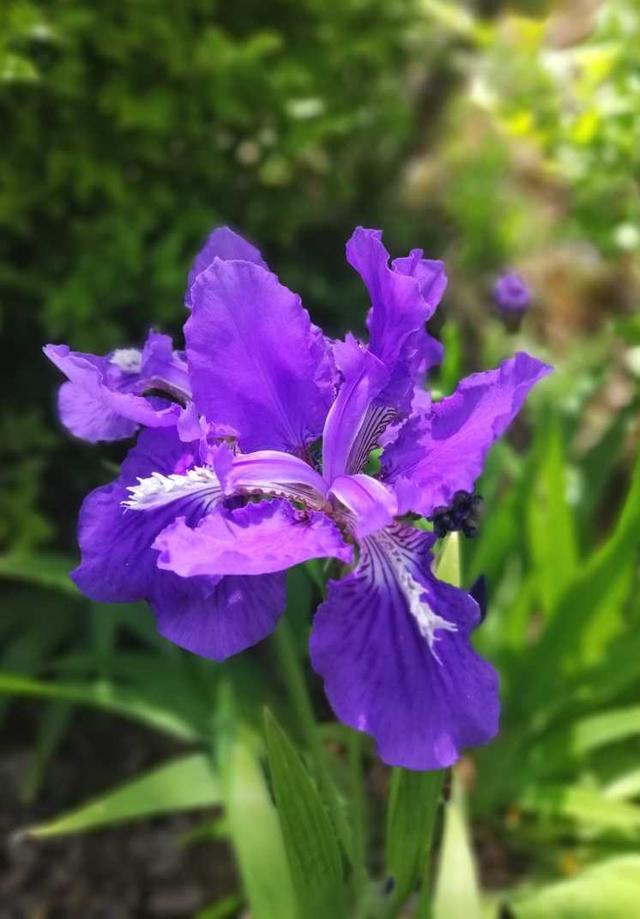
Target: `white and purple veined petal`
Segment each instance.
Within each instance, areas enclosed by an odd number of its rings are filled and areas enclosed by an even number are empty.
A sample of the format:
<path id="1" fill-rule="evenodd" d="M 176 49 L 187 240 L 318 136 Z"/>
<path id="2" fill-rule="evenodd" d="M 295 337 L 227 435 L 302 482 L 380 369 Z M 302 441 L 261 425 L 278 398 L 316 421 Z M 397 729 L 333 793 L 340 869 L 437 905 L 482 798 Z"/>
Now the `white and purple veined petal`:
<path id="1" fill-rule="evenodd" d="M 281 284 L 275 276 L 258 265 L 244 261 L 223 261 L 218 258 L 198 275 L 191 289 L 192 313 L 185 326 L 187 354 L 195 404 L 202 415 L 216 422 L 229 425 L 238 431 L 240 448 L 246 452 L 269 449 L 304 455 L 309 444 L 320 435 L 334 392 L 334 370 L 331 350 L 321 333 L 311 322 L 298 297 Z"/>
<path id="2" fill-rule="evenodd" d="M 504 432 L 520 410 L 530 389 L 553 369 L 549 366 L 521 351 L 494 370 L 473 374 L 462 381 L 453 394 L 434 404 L 430 412 L 413 415 L 402 427 L 393 443 L 386 448 L 382 456 L 383 478 L 395 488 L 401 514 L 409 510 L 429 517 L 436 508 L 448 506 L 458 491 L 471 492 L 481 472 L 488 449 Z"/>
<path id="3" fill-rule="evenodd" d="M 276 451 L 258 451 L 254 453 L 233 455 L 224 444 L 208 450 L 213 465 L 205 466 L 194 460 L 189 467 L 166 474 L 154 470 L 127 488 L 129 493 L 124 505 L 130 509 L 143 511 L 188 499 L 198 499 L 218 502 L 227 497 L 242 495 L 255 495 L 267 498 L 282 497 L 315 509 L 325 509 L 328 505 L 328 487 L 323 478 L 309 465 L 297 457 Z"/>
<path id="4" fill-rule="evenodd" d="M 431 549 L 435 536 L 413 528 L 394 525 L 362 541 L 358 566 L 340 581 L 330 581 L 326 600 L 315 615 L 310 642 L 312 666 L 324 681 L 326 694 L 339 720 L 354 728 L 374 736 L 379 756 L 387 764 L 417 770 L 435 770 L 451 765 L 465 748 L 489 742 L 498 730 L 498 679 L 494 669 L 474 652 L 468 636 L 479 620 L 478 604 L 462 590 L 437 580 L 431 571 Z"/>
<path id="5" fill-rule="evenodd" d="M 284 574 L 274 574 L 252 577 L 219 575 L 184 578 L 157 567 L 158 552 L 151 547 L 156 538 L 179 514 L 193 526 L 210 510 L 219 495 L 197 490 L 141 511 L 130 510 L 125 505 L 130 495 L 129 489 L 139 480 L 147 481 L 155 474 L 169 480 L 176 470 L 189 465 L 192 455 L 173 429 L 143 430 L 136 446 L 129 452 L 117 480 L 92 492 L 84 501 L 79 521 L 80 564 L 72 573 L 72 578 L 85 595 L 100 602 L 127 602 L 145 599 L 155 611 L 159 631 L 170 640 L 201 656 L 221 660 L 258 642 L 271 632 L 284 608 L 286 599 Z"/>

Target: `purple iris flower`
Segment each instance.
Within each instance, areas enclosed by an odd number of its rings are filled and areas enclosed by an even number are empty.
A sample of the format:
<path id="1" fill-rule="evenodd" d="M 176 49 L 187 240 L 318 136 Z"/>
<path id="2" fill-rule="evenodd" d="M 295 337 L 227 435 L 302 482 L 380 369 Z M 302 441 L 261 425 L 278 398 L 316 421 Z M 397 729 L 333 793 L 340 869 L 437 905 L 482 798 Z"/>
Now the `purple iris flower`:
<path id="1" fill-rule="evenodd" d="M 508 271 L 499 276 L 493 287 L 493 297 L 499 312 L 507 324 L 517 328 L 531 304 L 531 291 L 527 284 L 520 274 L 514 271 Z"/>
<path id="2" fill-rule="evenodd" d="M 310 642 L 311 659 L 338 719 L 374 736 L 383 761 L 413 769 L 438 769 L 454 762 L 463 748 L 489 741 L 497 731 L 499 706 L 497 673 L 474 652 L 468 637 L 481 618 L 477 602 L 464 591 L 438 580 L 431 571 L 436 534 L 416 527 L 411 520 L 449 506 L 460 492 L 472 493 L 490 445 L 505 431 L 531 388 L 550 368 L 522 352 L 493 370 L 468 376 L 451 396 L 433 404 L 423 387 L 427 372 L 441 360 L 441 346 L 424 330 L 447 285 L 443 263 L 424 259 L 420 249 L 391 263 L 379 231 L 357 228 L 347 245 L 347 260 L 361 276 L 369 294 L 368 341 L 329 342 L 311 322 L 298 297 L 281 284 L 254 247 L 226 229 L 214 231 L 193 266 L 186 301 L 191 313 L 185 325 L 187 377 L 179 404 L 169 401 L 173 382 L 160 376 L 153 388 L 161 406 L 145 405 L 153 421 L 128 412 L 121 417 L 145 426 L 115 482 L 92 492 L 84 502 L 78 527 L 82 561 L 72 575 L 79 588 L 93 599 L 107 602 L 146 599 L 154 609 L 159 631 L 173 642 L 205 657 L 222 660 L 270 634 L 285 606 L 285 569 L 313 558 L 334 558 L 348 567 L 344 576 L 329 582 L 327 596 L 315 615 Z M 381 449 L 378 473 L 364 471 L 375 448 Z M 114 395 L 102 373 L 100 398 Z M 148 385 L 141 364 L 139 388 Z"/>
<path id="3" fill-rule="evenodd" d="M 118 349 L 104 356 L 100 356 L 72 351 L 65 345 L 47 345 L 44 350 L 46 355 L 69 379 L 59 390 L 58 409 L 62 422 L 72 434 L 89 442 L 112 441 L 131 436 L 141 424 L 150 427 L 175 426 L 180 415 L 179 406 L 171 402 L 185 403 L 192 398 L 185 355 L 173 350 L 171 338 L 151 330 L 142 349 L 132 348 Z M 155 390 L 161 397 L 152 395 Z"/>

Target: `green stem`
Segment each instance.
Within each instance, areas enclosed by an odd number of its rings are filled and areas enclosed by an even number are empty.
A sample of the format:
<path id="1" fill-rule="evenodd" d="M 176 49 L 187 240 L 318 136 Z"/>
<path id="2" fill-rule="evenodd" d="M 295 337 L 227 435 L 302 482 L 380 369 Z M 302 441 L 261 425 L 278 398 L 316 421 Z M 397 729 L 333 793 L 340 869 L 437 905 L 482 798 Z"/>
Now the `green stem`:
<path id="1" fill-rule="evenodd" d="M 366 798 L 364 788 L 362 761 L 362 735 L 351 729 L 348 734 L 348 756 L 349 778 L 352 805 L 353 821 L 352 833 L 353 845 L 353 864 L 354 868 L 353 883 L 356 902 L 361 898 L 367 882 L 366 859 Z"/>
<path id="2" fill-rule="evenodd" d="M 304 674 L 296 651 L 289 624 L 284 616 L 274 634 L 274 642 L 282 669 L 282 673 L 288 689 L 291 702 L 298 718 L 300 727 L 303 734 L 313 761 L 316 778 L 328 808 L 337 835 L 342 847 L 350 862 L 353 863 L 353 838 L 346 819 L 345 813 L 330 775 L 328 759 L 320 738 Z"/>

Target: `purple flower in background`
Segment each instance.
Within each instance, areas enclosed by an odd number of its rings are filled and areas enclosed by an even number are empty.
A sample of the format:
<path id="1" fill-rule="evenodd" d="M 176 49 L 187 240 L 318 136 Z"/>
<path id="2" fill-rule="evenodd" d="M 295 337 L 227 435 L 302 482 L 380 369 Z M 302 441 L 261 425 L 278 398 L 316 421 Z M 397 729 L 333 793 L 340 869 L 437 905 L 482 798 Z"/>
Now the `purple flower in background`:
<path id="1" fill-rule="evenodd" d="M 516 272 L 511 271 L 503 274 L 498 278 L 493 288 L 493 296 L 498 310 L 508 327 L 517 329 L 531 304 L 531 292 L 523 277 Z"/>
<path id="2" fill-rule="evenodd" d="M 351 337 L 332 343 L 312 324 L 299 299 L 269 271 L 257 250 L 225 227 L 213 232 L 192 267 L 186 301 L 191 313 L 185 325 L 186 369 L 181 384 L 167 371 L 150 376 L 143 360 L 129 381 L 109 377 L 110 358 L 80 357 L 97 370 L 84 379 L 56 358 L 67 349 L 49 347 L 48 355 L 69 375 L 79 407 L 103 399 L 119 423 L 144 426 L 115 483 L 95 490 L 84 502 L 78 526 L 82 560 L 72 577 L 89 597 L 106 602 L 146 599 L 153 607 L 161 634 L 205 658 L 222 659 L 259 641 L 273 629 L 285 606 L 285 569 L 313 558 L 334 558 L 350 567 L 344 577 L 329 582 L 327 596 L 315 616 L 310 642 L 311 659 L 336 714 L 345 723 L 374 735 L 383 761 L 415 769 L 436 769 L 453 763 L 462 748 L 486 742 L 497 732 L 498 684 L 496 672 L 474 652 L 468 637 L 481 616 L 476 601 L 464 591 L 436 579 L 431 568 L 437 535 L 412 525 L 415 515 L 433 517 L 472 492 L 487 452 L 518 412 L 529 390 L 550 368 L 521 352 L 495 370 L 468 376 L 452 395 L 432 405 L 423 387 L 427 372 L 442 359 L 441 346 L 424 330 L 447 285 L 443 263 L 424 259 L 419 249 L 391 263 L 379 231 L 357 228 L 347 245 L 347 259 L 364 281 L 370 300 L 367 344 Z M 378 474 L 364 471 L 375 448 L 381 449 Z M 183 355 L 167 352 L 170 368 L 184 367 Z M 82 407 L 68 427 L 80 435 Z M 96 440 L 94 423 L 83 425 Z M 116 401 L 123 394 L 137 403 Z"/>
<path id="3" fill-rule="evenodd" d="M 72 434 L 89 442 L 112 441 L 131 436 L 141 424 L 150 427 L 175 426 L 179 415 L 179 408 L 172 401 L 185 403 L 192 398 L 185 355 L 173 350 L 171 338 L 152 331 L 148 336 L 143 349 L 129 348 L 118 349 L 104 356 L 73 352 L 66 345 L 47 345 L 44 350 L 46 355 L 69 379 L 59 390 L 58 407 L 62 422 Z M 165 398 L 153 397 L 153 391 L 157 392 Z"/>

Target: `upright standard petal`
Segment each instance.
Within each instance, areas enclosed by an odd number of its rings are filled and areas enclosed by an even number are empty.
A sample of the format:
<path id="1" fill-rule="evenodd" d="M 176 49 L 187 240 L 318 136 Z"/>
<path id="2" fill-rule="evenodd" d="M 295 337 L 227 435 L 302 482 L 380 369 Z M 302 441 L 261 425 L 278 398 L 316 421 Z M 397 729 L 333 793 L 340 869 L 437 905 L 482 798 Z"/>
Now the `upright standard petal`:
<path id="1" fill-rule="evenodd" d="M 204 517 L 194 528 L 183 518 L 179 518 L 159 534 L 154 543 L 154 548 L 160 551 L 158 565 L 161 569 L 173 571 L 182 576 L 241 574 L 256 575 L 281 571 L 312 558 L 335 557 L 347 563 L 352 562 L 353 550 L 346 542 L 333 521 L 323 513 L 297 510 L 282 498 L 229 510 L 220 508 Z"/>
<path id="2" fill-rule="evenodd" d="M 298 297 L 281 284 L 275 276 L 256 265 L 239 261 L 223 262 L 217 258 L 211 266 L 199 274 L 192 289 L 193 312 L 184 329 L 195 402 L 200 412 L 209 420 L 231 426 L 240 432 L 239 443 L 244 451 L 271 449 L 299 453 L 321 433 L 333 394 L 332 371 L 333 361 L 329 347 L 318 329 L 313 326 Z"/>
<path id="3" fill-rule="evenodd" d="M 367 320 L 370 336 L 370 349 L 387 367 L 390 373 L 390 380 L 380 399 L 382 403 L 393 405 L 401 412 L 409 412 L 414 385 L 422 373 L 442 359 L 442 346 L 427 334 L 424 325 L 433 313 L 446 286 L 446 278 L 443 264 L 421 259 L 416 249 L 407 259 L 400 259 L 389 265 L 389 254 L 383 244 L 381 231 L 357 227 L 347 245 L 347 260 L 361 276 L 369 292 L 371 307 Z"/>
<path id="4" fill-rule="evenodd" d="M 69 379 L 60 389 L 58 404 L 61 421 L 72 434 L 92 443 L 121 439 L 132 435 L 140 423 L 151 428 L 175 425 L 181 410 L 180 406 L 166 401 L 148 398 L 142 395 L 145 390 L 163 387 L 168 397 L 175 397 L 179 391 L 185 399 L 189 396 L 185 363 L 172 351 L 169 337 L 152 332 L 143 351 L 134 348 L 118 349 L 105 356 L 99 356 L 72 351 L 65 345 L 48 345 L 43 349 L 45 354 Z M 167 374 L 171 376 L 171 385 L 166 380 Z M 149 367 L 152 374 L 146 376 Z"/>
<path id="5" fill-rule="evenodd" d="M 213 230 L 208 236 L 195 258 L 189 271 L 187 287 L 185 295 L 185 306 L 191 310 L 192 304 L 191 289 L 198 275 L 212 264 L 216 258 L 226 261 L 231 260 L 240 260 L 253 263 L 267 270 L 269 269 L 257 248 L 227 226 L 221 226 Z"/>
<path id="6" fill-rule="evenodd" d="M 207 488 L 171 496 L 172 500 L 145 510 L 130 510 L 123 506 L 130 496 L 130 489 L 140 479 L 147 480 L 155 473 L 170 483 L 175 470 L 184 470 L 193 458 L 174 430 L 145 430 L 123 464 L 120 477 L 111 484 L 97 489 L 85 499 L 80 517 L 79 534 L 82 561 L 71 575 L 79 588 L 92 599 L 104 602 L 147 600 L 155 610 L 159 631 L 168 639 L 198 654 L 219 660 L 245 649 L 265 637 L 274 627 L 285 605 L 285 575 L 276 574 L 257 577 L 205 577 L 185 578 L 157 568 L 158 552 L 150 547 L 157 535 L 180 513 L 194 525 L 218 495 Z"/>
<path id="7" fill-rule="evenodd" d="M 433 405 L 430 413 L 411 417 L 401 429 L 396 439 L 385 451 L 382 458 L 383 478 L 394 485 L 398 496 L 400 514 L 410 510 L 429 517 L 436 508 L 449 506 L 458 491 L 471 492 L 481 472 L 488 449 L 503 433 L 519 411 L 530 389 L 553 369 L 523 352 L 501 364 L 497 369 L 471 375 L 462 381 L 452 395 Z"/>
<path id="8" fill-rule="evenodd" d="M 497 674 L 473 651 L 468 636 L 480 618 L 477 603 L 464 592 L 437 580 L 430 571 L 432 535 L 409 527 L 393 526 L 364 541 L 358 566 L 342 580 L 330 582 L 327 599 L 320 607 L 314 620 L 310 646 L 312 665 L 325 682 L 325 691 L 338 718 L 349 726 L 374 735 L 381 759 L 388 764 L 416 770 L 434 770 L 452 765 L 464 748 L 488 742 L 497 733 L 499 708 Z"/>
<path id="9" fill-rule="evenodd" d="M 373 403 L 389 380 L 389 373 L 385 365 L 366 348 L 358 343 L 352 336 L 348 336 L 345 342 L 334 343 L 333 349 L 337 366 L 343 378 L 338 394 L 329 411 L 324 428 L 322 442 L 322 460 L 323 474 L 327 482 L 332 482 L 335 477 L 342 474 L 359 472 L 364 465 L 379 436 L 395 414 L 382 406 L 374 407 Z"/>

